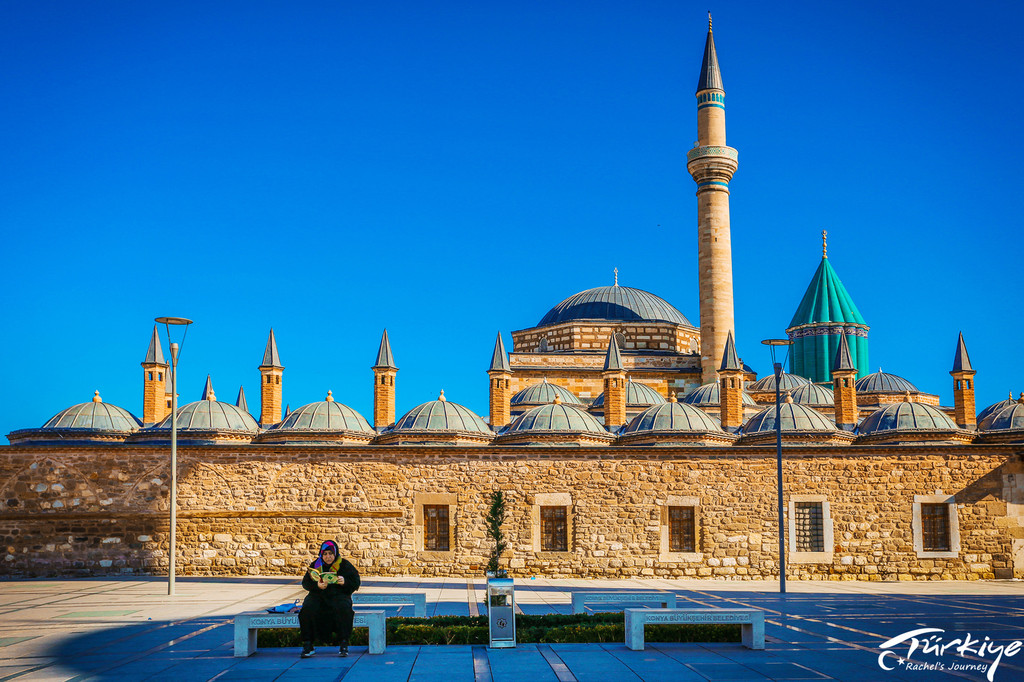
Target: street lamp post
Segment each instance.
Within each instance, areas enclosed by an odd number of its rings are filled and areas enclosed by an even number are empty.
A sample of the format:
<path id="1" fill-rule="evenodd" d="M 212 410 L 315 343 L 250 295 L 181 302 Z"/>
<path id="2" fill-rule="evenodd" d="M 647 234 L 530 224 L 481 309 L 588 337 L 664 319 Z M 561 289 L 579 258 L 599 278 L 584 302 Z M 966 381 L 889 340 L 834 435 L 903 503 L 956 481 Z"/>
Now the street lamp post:
<path id="1" fill-rule="evenodd" d="M 176 542 L 177 470 L 177 433 L 176 420 L 177 404 L 176 369 L 181 345 L 183 345 L 188 326 L 193 322 L 187 318 L 173 317 L 158 317 L 154 321 L 164 324 L 167 331 L 171 360 L 170 376 L 171 382 L 171 471 L 169 553 L 168 596 L 175 596 Z M 180 344 L 172 341 L 170 331 L 171 325 L 184 327 Z"/>
<path id="2" fill-rule="evenodd" d="M 766 339 L 761 342 L 770 347 L 775 379 L 775 417 L 777 461 L 777 488 L 778 510 L 780 594 L 786 592 L 785 528 L 784 523 L 783 480 L 782 457 L 781 416 L 781 381 L 783 362 L 776 359 L 776 346 L 789 346 L 793 343 L 787 339 Z"/>

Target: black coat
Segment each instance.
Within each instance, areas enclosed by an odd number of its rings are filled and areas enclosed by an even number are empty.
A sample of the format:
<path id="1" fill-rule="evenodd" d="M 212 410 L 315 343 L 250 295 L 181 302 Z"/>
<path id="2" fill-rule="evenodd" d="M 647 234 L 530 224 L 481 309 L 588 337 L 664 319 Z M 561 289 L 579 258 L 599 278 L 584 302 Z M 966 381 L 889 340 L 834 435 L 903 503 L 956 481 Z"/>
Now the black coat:
<path id="1" fill-rule="evenodd" d="M 346 559 L 342 559 L 338 572 L 339 577 L 344 578 L 344 583 L 330 584 L 324 589 L 320 589 L 317 582 L 313 579 L 308 570 L 304 575 L 301 586 L 309 593 L 303 603 L 309 603 L 310 597 L 326 605 L 344 604 L 351 605 L 351 594 L 360 587 L 360 577 L 356 567 Z M 314 568 L 315 562 L 310 564 L 310 568 Z"/>

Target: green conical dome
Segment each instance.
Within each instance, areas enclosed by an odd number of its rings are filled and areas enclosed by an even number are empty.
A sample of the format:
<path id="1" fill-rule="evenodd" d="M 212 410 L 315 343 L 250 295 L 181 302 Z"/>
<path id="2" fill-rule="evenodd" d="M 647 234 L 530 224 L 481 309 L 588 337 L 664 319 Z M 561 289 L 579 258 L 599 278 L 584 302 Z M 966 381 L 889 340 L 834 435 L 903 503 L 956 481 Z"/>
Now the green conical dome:
<path id="1" fill-rule="evenodd" d="M 822 322 L 840 322 L 864 325 L 866 324 L 858 309 L 827 258 L 823 257 L 789 326 L 791 328 L 803 325 Z"/>
<path id="2" fill-rule="evenodd" d="M 857 378 L 863 377 L 867 373 L 868 361 L 867 333 L 869 329 L 856 305 L 826 256 L 824 255 L 790 323 L 787 333 L 793 342 L 790 358 L 790 372 L 808 378 L 815 383 L 831 381 L 832 362 L 840 343 L 841 335 L 846 334 L 851 354 L 857 369 Z"/>

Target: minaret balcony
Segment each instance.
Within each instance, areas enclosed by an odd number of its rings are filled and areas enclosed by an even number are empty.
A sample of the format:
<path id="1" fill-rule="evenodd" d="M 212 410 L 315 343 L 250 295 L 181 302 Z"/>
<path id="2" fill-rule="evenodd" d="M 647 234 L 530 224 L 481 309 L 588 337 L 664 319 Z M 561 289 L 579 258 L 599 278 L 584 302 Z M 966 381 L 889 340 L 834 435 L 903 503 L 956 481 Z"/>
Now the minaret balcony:
<path id="1" fill-rule="evenodd" d="M 701 183 L 706 182 L 729 183 L 738 166 L 738 151 L 734 148 L 723 146 L 700 146 L 687 151 L 687 169 L 696 182 Z"/>

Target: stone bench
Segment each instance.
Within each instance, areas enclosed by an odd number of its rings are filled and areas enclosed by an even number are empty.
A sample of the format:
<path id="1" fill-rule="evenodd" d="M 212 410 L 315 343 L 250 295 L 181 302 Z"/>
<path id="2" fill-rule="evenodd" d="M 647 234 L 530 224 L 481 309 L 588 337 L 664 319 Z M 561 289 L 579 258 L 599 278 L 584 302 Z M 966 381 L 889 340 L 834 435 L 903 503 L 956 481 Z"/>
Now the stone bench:
<path id="1" fill-rule="evenodd" d="M 571 592 L 572 614 L 585 613 L 584 603 L 655 603 L 667 608 L 676 608 L 676 597 L 674 593 L 661 591 L 639 592 L 612 591 L 604 592 Z"/>
<path id="2" fill-rule="evenodd" d="M 761 650 L 765 649 L 764 612 L 758 609 L 739 608 L 663 608 L 661 609 L 626 609 L 624 613 L 625 643 L 628 648 L 635 651 L 644 650 L 645 643 L 644 632 L 644 624 L 740 624 L 742 628 L 742 642 L 747 648 Z"/>
<path id="3" fill-rule="evenodd" d="M 354 592 L 352 595 L 353 605 L 413 605 L 414 617 L 426 617 L 426 593 L 374 593 Z"/>
<path id="4" fill-rule="evenodd" d="M 289 613 L 247 612 L 236 616 L 234 622 L 234 657 L 248 657 L 257 651 L 257 633 L 258 629 L 277 628 L 299 628 L 298 613 Z M 354 627 L 367 627 L 369 632 L 369 642 L 368 653 L 373 654 L 383 654 L 386 647 L 386 625 L 385 610 L 355 610 Z"/>

